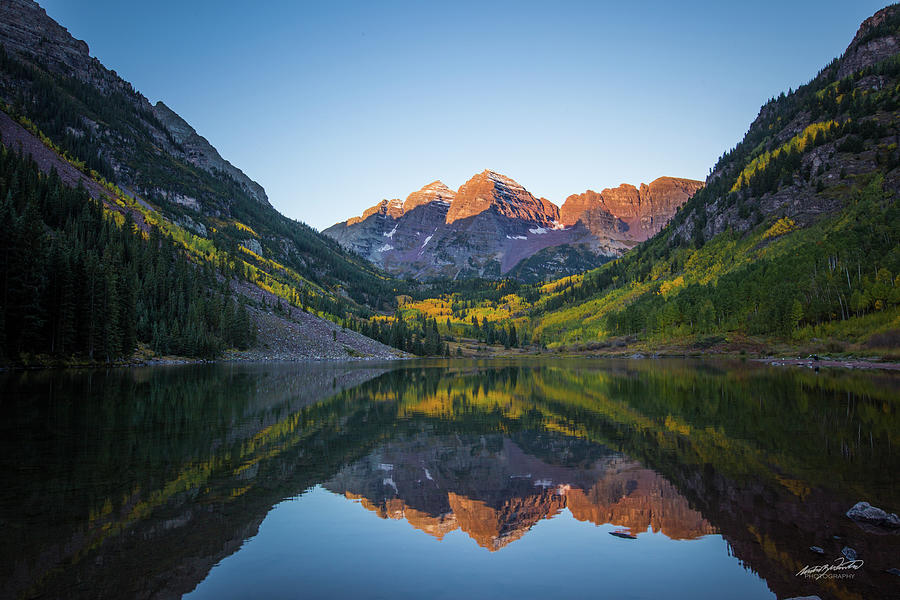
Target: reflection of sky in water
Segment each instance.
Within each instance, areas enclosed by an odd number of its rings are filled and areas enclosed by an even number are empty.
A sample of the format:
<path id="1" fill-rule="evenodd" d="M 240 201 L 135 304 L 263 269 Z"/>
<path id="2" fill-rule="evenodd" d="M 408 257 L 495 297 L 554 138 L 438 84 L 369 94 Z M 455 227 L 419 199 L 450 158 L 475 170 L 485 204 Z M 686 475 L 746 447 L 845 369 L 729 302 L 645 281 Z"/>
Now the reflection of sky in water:
<path id="1" fill-rule="evenodd" d="M 745 569 L 729 554 L 726 543 L 718 534 L 687 541 L 673 541 L 661 534 L 641 533 L 636 540 L 624 540 L 607 534 L 619 527 L 577 522 L 567 510 L 551 519 L 539 521 L 524 537 L 495 553 L 489 553 L 461 531 L 453 531 L 439 541 L 416 530 L 402 520 L 378 519 L 357 504 L 317 486 L 301 497 L 278 504 L 264 520 L 257 536 L 247 541 L 238 552 L 220 562 L 188 598 L 247 598 L 262 595 L 272 598 L 551 598 L 724 598 L 774 598 L 763 580 Z"/>

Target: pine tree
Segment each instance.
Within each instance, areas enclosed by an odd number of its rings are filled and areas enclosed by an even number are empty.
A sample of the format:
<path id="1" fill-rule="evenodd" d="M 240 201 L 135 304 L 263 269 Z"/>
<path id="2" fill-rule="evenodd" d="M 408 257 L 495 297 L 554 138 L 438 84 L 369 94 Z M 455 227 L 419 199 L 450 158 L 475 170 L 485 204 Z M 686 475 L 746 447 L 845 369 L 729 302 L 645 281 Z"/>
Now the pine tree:
<path id="1" fill-rule="evenodd" d="M 105 277 L 103 283 L 105 287 L 105 302 L 101 310 L 103 327 L 103 352 L 107 362 L 119 358 L 122 354 L 122 331 L 119 281 L 114 268 L 105 269 Z"/>
<path id="2" fill-rule="evenodd" d="M 43 252 L 45 235 L 43 223 L 33 194 L 30 194 L 18 228 L 19 234 L 16 245 L 17 258 L 14 269 L 19 270 L 18 286 L 9 307 L 20 320 L 19 349 L 29 351 L 38 351 L 43 350 L 44 327 L 46 318 L 43 293 L 45 281 Z"/>

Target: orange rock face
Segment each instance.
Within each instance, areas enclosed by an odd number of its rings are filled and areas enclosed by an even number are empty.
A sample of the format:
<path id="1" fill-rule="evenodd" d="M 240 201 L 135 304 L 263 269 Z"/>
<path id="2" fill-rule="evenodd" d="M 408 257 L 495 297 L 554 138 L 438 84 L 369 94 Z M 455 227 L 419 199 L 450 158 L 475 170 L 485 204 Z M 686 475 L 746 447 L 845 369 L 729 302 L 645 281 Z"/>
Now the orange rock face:
<path id="1" fill-rule="evenodd" d="M 560 253 L 561 260 L 549 257 L 543 264 L 530 266 L 530 276 L 552 278 L 585 270 L 594 263 L 583 254 L 592 253 L 599 264 L 657 233 L 702 183 L 692 180 L 663 177 L 639 188 L 624 184 L 616 188 L 570 196 L 561 209 L 548 199 L 536 197 L 513 179 L 487 169 L 471 178 L 455 192 L 437 180 L 401 199 L 385 200 L 365 211 L 362 215 L 334 225 L 322 231 L 350 251 L 357 253 L 393 274 L 418 278 L 442 277 L 451 279 L 474 277 L 496 278 L 512 270 L 517 264 L 543 250 L 564 246 L 583 248 L 583 252 L 570 265 L 565 263 L 566 251 Z"/>
<path id="2" fill-rule="evenodd" d="M 609 524 L 626 528 L 635 536 L 650 529 L 655 533 L 661 532 L 671 539 L 694 539 L 717 531 L 698 511 L 692 509 L 685 498 L 666 480 L 651 470 L 632 467 L 601 480 L 587 490 L 563 485 L 536 490 L 532 494 L 510 497 L 497 506 L 453 492 L 447 492 L 450 512 L 434 515 L 412 508 L 402 498 L 392 498 L 376 501 L 345 491 L 346 498 L 359 501 L 363 507 L 384 519 L 404 519 L 416 528 L 440 540 L 452 530 L 461 529 L 482 547 L 494 552 L 521 538 L 540 520 L 551 518 L 568 507 L 575 519 L 600 525 Z"/>
<path id="3" fill-rule="evenodd" d="M 536 198 L 523 187 L 512 179 L 486 169 L 473 177 L 461 186 L 450 206 L 446 219 L 448 224 L 477 215 L 491 209 L 504 216 L 530 222 L 545 227 L 555 227 L 559 217 L 559 209 L 550 201 Z"/>
<path id="4" fill-rule="evenodd" d="M 491 551 L 496 551 L 510 543 L 519 539 L 541 519 L 552 517 L 565 508 L 565 497 L 560 495 L 555 489 L 524 497 L 513 497 L 505 501 L 499 508 L 495 508 L 482 501 L 474 500 L 449 492 L 449 502 L 460 528 L 481 546 Z"/>
<path id="5" fill-rule="evenodd" d="M 459 528 L 459 524 L 454 513 L 449 513 L 434 515 L 408 507 L 404 500 L 397 498 L 387 499 L 380 503 L 374 502 L 363 496 L 349 492 L 345 492 L 345 497 L 350 500 L 356 500 L 366 509 L 374 513 L 379 517 L 383 519 L 405 520 L 416 529 L 420 530 L 440 540 L 448 533 Z"/>
<path id="6" fill-rule="evenodd" d="M 347 225 L 351 225 L 365 221 L 370 217 L 377 214 L 381 214 L 386 215 L 395 219 L 403 215 L 403 205 L 400 199 L 392 199 L 390 200 L 383 200 L 374 206 L 366 209 L 360 217 L 353 217 L 347 220 Z"/>
<path id="7" fill-rule="evenodd" d="M 450 189 L 439 180 L 431 183 L 425 186 L 419 190 L 410 194 L 403 204 L 402 209 L 404 214 L 422 205 L 437 201 L 450 204 L 456 196 L 456 192 Z"/>
<path id="8" fill-rule="evenodd" d="M 365 210 L 360 217 L 352 217 L 346 221 L 347 227 L 365 221 L 371 216 L 379 214 L 384 215 L 393 219 L 398 219 L 415 208 L 435 201 L 449 204 L 457 194 L 440 181 L 434 181 L 408 196 L 404 202 L 398 199 L 383 200 L 377 204 Z"/>
<path id="9" fill-rule="evenodd" d="M 597 193 L 591 190 L 568 197 L 560 210 L 560 220 L 563 225 L 570 226 L 580 221 L 596 235 L 609 234 L 616 231 L 627 232 L 627 237 L 637 241 L 644 241 L 659 231 L 672 217 L 680 206 L 703 186 L 703 182 L 662 176 L 649 184 L 641 184 L 640 188 L 627 184 Z"/>
<path id="10" fill-rule="evenodd" d="M 410 453 L 382 455 L 350 467 L 325 487 L 357 502 L 381 518 L 407 520 L 413 527 L 439 539 L 458 528 L 491 553 L 521 538 L 540 520 L 551 518 L 567 508 L 578 521 L 626 528 L 635 536 L 649 529 L 673 539 L 692 539 L 717 532 L 714 528 L 669 481 L 657 473 L 626 457 L 608 457 L 591 464 L 573 468 L 547 463 L 522 451 L 518 445 L 507 440 L 497 452 L 485 452 L 481 446 L 438 446 L 428 449 L 419 445 Z M 468 473 L 463 479 L 457 479 L 456 472 Z"/>
<path id="11" fill-rule="evenodd" d="M 566 491 L 566 505 L 577 520 L 591 522 L 598 525 L 609 523 L 628 528 L 634 536 L 651 528 L 653 532 L 661 532 L 671 539 L 692 539 L 717 532 L 697 511 L 691 509 L 685 498 L 679 494 L 672 484 L 653 471 L 644 469 L 637 471 L 629 471 L 599 482 L 588 490 L 574 489 Z M 629 486 L 634 488 L 630 493 L 622 494 Z"/>

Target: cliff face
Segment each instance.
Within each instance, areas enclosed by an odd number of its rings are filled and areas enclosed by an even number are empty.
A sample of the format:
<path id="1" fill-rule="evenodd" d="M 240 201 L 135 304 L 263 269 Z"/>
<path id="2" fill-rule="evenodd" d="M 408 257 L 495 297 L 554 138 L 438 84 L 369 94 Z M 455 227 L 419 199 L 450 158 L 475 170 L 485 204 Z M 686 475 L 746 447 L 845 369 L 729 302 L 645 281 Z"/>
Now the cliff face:
<path id="1" fill-rule="evenodd" d="M 623 235 L 633 241 L 643 241 L 659 232 L 681 206 L 697 191 L 703 186 L 703 182 L 662 176 L 648 185 L 641 183 L 640 188 L 627 184 L 621 184 L 618 188 L 606 189 L 599 193 L 589 190 L 582 194 L 569 196 L 560 209 L 560 221 L 568 227 L 582 221 L 593 234 L 600 236 L 610 236 Z"/>
<path id="2" fill-rule="evenodd" d="M 403 213 L 407 213 L 420 206 L 434 202 L 438 202 L 448 206 L 454 199 L 457 193 L 450 189 L 442 182 L 438 180 L 428 184 L 419 190 L 410 194 L 406 199 L 402 207 Z"/>
<path id="3" fill-rule="evenodd" d="M 348 219 L 347 224 L 351 225 L 364 222 L 373 216 L 390 217 L 388 218 L 397 219 L 403 215 L 403 205 L 399 199 L 394 199 L 388 200 L 386 199 L 373 206 L 365 210 L 361 216 Z"/>
<path id="4" fill-rule="evenodd" d="M 864 21 L 842 57 L 838 70 L 838 77 L 842 78 L 868 66 L 873 65 L 892 56 L 900 51 L 900 37 L 894 22 L 900 15 L 900 7 L 894 4 L 879 11 Z"/>
<path id="5" fill-rule="evenodd" d="M 385 200 L 355 217 L 326 229 L 323 233 L 392 273 L 420 278 L 498 277 L 510 273 L 530 280 L 567 275 L 598 266 L 660 230 L 675 212 L 703 183 L 696 181 L 664 177 L 639 188 L 628 185 L 598 193 L 591 191 L 569 197 L 561 209 L 548 200 L 534 196 L 513 179 L 488 170 L 474 176 L 454 192 L 438 180 L 409 195 L 405 202 Z M 529 261 L 527 268 L 512 270 L 523 261 Z"/>
<path id="6" fill-rule="evenodd" d="M 89 57 L 89 47 L 84 41 L 76 39 L 69 34 L 68 30 L 49 17 L 43 8 L 31 0 L 3 0 L 0 4 L 0 36 L 7 52 L 33 55 L 54 71 L 77 77 L 85 81 L 90 81 L 92 72 L 100 64 Z"/>

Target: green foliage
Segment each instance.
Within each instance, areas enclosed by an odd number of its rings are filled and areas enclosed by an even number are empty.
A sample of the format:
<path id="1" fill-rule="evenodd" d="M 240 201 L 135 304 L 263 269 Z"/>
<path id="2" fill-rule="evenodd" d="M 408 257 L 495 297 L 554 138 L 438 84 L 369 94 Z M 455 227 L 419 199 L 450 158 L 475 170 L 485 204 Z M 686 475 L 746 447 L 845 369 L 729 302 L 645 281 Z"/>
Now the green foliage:
<path id="1" fill-rule="evenodd" d="M 645 255 L 637 254 L 620 259 L 586 278 L 580 287 L 591 287 L 590 281 L 613 281 L 606 270 L 631 283 L 634 293 L 623 308 L 612 303 L 595 312 L 593 339 L 610 335 L 635 335 L 668 338 L 702 334 L 737 332 L 780 337 L 793 335 L 803 327 L 854 318 L 900 306 L 900 282 L 895 278 L 900 269 L 900 213 L 893 194 L 884 192 L 881 177 L 874 177 L 870 183 L 853 194 L 845 211 L 804 230 L 794 231 L 794 222 L 784 218 L 768 228 L 762 226 L 752 235 L 741 239 L 724 233 L 698 250 L 670 250 L 655 258 L 655 274 L 644 270 Z M 547 324 L 560 314 L 540 314 L 545 323 L 538 332 L 553 335 Z M 577 304 L 559 313 L 580 314 Z M 616 288 L 599 290 L 609 296 Z"/>

